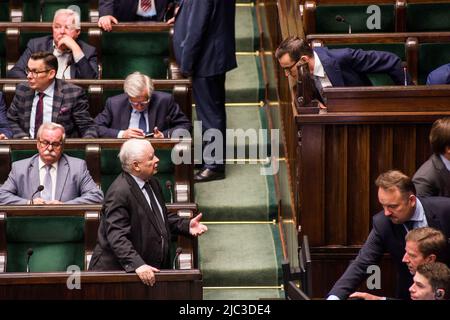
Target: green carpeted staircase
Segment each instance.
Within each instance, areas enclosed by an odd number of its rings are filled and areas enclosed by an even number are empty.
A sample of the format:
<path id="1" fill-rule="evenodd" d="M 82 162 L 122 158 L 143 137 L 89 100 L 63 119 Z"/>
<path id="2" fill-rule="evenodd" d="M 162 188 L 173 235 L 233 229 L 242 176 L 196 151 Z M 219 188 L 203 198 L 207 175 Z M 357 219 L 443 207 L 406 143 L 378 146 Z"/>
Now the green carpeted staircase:
<path id="1" fill-rule="evenodd" d="M 204 299 L 222 299 L 245 300 L 281 298 L 284 293 L 280 290 L 281 280 L 281 245 L 277 220 L 278 206 L 273 177 L 260 174 L 267 164 L 267 158 L 258 154 L 249 154 L 248 151 L 255 147 L 269 149 L 270 144 L 266 142 L 245 140 L 245 157 L 244 161 L 233 161 L 237 155 L 227 156 L 226 180 L 195 184 L 195 199 L 209 229 L 208 233 L 199 238 L 199 264 L 204 278 Z M 236 136 L 242 136 L 246 129 L 267 129 L 267 119 L 261 102 L 265 95 L 259 56 L 256 51 L 259 47 L 259 33 L 257 29 L 254 5 L 252 1 L 238 0 L 236 11 L 236 37 L 238 68 L 228 73 L 226 82 L 227 98 L 227 124 L 229 129 L 244 129 Z M 232 145 L 229 139 L 226 144 Z"/>

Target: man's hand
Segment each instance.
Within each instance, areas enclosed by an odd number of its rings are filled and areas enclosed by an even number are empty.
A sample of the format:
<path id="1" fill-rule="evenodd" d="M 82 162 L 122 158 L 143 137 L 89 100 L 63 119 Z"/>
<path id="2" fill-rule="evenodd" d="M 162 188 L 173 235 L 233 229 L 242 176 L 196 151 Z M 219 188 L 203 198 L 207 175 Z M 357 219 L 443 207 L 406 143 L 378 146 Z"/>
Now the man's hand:
<path id="1" fill-rule="evenodd" d="M 173 25 L 175 22 L 175 18 L 179 9 L 179 5 L 178 7 L 177 5 L 174 11 L 174 16 L 167 21 L 166 23 L 169 25 Z"/>
<path id="2" fill-rule="evenodd" d="M 136 273 L 139 277 L 143 283 L 149 286 L 153 286 L 155 282 L 155 276 L 154 272 L 159 272 L 160 270 L 145 264 L 135 270 Z"/>
<path id="3" fill-rule="evenodd" d="M 45 200 L 41 198 L 35 198 L 32 200 L 30 200 L 28 204 L 32 204 L 33 203 L 35 205 L 41 205 L 46 204 Z"/>
<path id="4" fill-rule="evenodd" d="M 49 200 L 51 201 L 46 201 L 45 204 L 55 205 L 56 204 L 62 204 L 64 203 L 58 200 Z"/>
<path id="5" fill-rule="evenodd" d="M 195 236 L 199 236 L 206 232 L 208 229 L 206 225 L 200 223 L 199 221 L 201 220 L 202 214 L 203 213 L 199 213 L 197 216 L 190 220 L 189 231 L 191 235 Z"/>
<path id="6" fill-rule="evenodd" d="M 111 15 L 107 15 L 99 18 L 98 22 L 98 26 L 104 30 L 104 31 L 108 31 L 108 32 L 112 30 L 112 24 L 118 24 L 118 20 L 113 16 Z"/>
<path id="7" fill-rule="evenodd" d="M 70 50 L 74 58 L 75 57 L 79 57 L 83 55 L 82 49 L 81 48 L 75 40 L 71 37 L 67 35 L 65 35 L 61 37 L 61 38 L 56 45 L 57 45 L 58 50 L 62 51 L 63 52 L 69 50 Z"/>
<path id="8" fill-rule="evenodd" d="M 378 296 L 374 295 L 364 292 L 354 292 L 348 297 L 351 298 L 361 299 L 368 300 L 384 300 L 383 297 Z"/>
<path id="9" fill-rule="evenodd" d="M 5 134 L 1 133 L 3 134 L 0 134 L 0 140 L 3 140 L 8 139 Z"/>
<path id="10" fill-rule="evenodd" d="M 157 138 L 160 139 L 164 138 L 164 134 L 160 131 L 159 132 L 158 127 L 155 127 L 153 130 L 154 133 L 153 138 Z"/>
<path id="11" fill-rule="evenodd" d="M 138 128 L 129 128 L 123 132 L 122 138 L 127 138 L 125 139 L 134 138 L 144 138 L 145 136 L 144 131 Z"/>

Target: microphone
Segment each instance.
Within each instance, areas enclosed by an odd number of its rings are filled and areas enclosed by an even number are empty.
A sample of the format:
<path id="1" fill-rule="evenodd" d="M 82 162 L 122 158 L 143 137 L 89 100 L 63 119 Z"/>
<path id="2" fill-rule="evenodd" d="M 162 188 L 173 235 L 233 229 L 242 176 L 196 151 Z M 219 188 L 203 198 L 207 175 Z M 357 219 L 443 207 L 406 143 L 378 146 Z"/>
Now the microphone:
<path id="1" fill-rule="evenodd" d="M 40 0 L 40 22 L 44 21 L 43 20 L 43 12 L 45 1 L 46 0 Z"/>
<path id="2" fill-rule="evenodd" d="M 44 191 L 44 187 L 43 185 L 39 185 L 37 189 L 32 195 L 30 200 L 30 204 L 33 205 L 34 205 L 33 199 L 34 197 L 37 193 L 42 191 L 43 189 Z"/>
<path id="3" fill-rule="evenodd" d="M 402 66 L 404 75 L 404 86 L 407 86 L 408 84 L 407 69 L 407 64 L 406 62 L 402 62 Z"/>
<path id="4" fill-rule="evenodd" d="M 67 62 L 66 66 L 63 71 L 62 74 L 62 80 L 65 80 L 65 73 L 68 68 L 74 63 L 72 52 L 70 52 Z"/>
<path id="5" fill-rule="evenodd" d="M 170 203 L 173 204 L 174 202 L 173 192 L 172 188 L 173 186 L 171 181 L 169 180 L 167 180 L 166 183 L 166 188 L 169 190 L 170 194 Z"/>
<path id="6" fill-rule="evenodd" d="M 32 248 L 28 248 L 27 252 L 26 253 L 27 257 L 26 258 L 26 272 L 29 273 L 30 271 L 29 263 L 30 259 L 30 258 L 33 254 L 33 250 Z"/>
<path id="7" fill-rule="evenodd" d="M 172 120 L 170 116 L 166 116 L 165 121 L 167 125 L 168 131 L 167 136 L 168 134 L 167 138 L 171 139 L 171 134 Z"/>
<path id="8" fill-rule="evenodd" d="M 344 17 L 340 15 L 336 15 L 336 17 L 335 18 L 337 22 L 341 22 L 347 24 L 348 26 L 348 33 L 350 34 L 352 33 L 351 29 L 351 25 L 350 23 L 346 21 Z"/>
<path id="9" fill-rule="evenodd" d="M 175 256 L 173 261 L 173 265 L 172 269 L 175 269 L 173 270 L 178 269 L 179 269 L 179 265 L 178 268 L 176 267 L 176 263 L 178 259 L 180 254 L 182 253 L 182 249 L 181 247 L 177 247 Z"/>

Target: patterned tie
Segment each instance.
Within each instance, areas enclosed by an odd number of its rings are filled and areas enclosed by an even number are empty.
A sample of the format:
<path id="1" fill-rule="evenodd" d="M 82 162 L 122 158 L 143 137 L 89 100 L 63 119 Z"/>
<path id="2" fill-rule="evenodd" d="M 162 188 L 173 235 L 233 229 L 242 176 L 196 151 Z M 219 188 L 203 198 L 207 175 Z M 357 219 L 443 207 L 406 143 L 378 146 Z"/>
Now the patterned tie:
<path id="1" fill-rule="evenodd" d="M 43 99 L 46 93 L 40 92 L 38 102 L 36 108 L 35 118 L 34 137 L 35 138 L 37 137 L 37 133 L 40 126 L 42 125 L 43 121 Z"/>
<path id="2" fill-rule="evenodd" d="M 146 12 L 147 11 L 151 8 L 152 4 L 152 0 L 141 0 L 141 7 L 142 11 Z"/>
<path id="3" fill-rule="evenodd" d="M 146 120 L 144 114 L 145 111 L 141 112 L 140 111 L 139 127 L 139 129 L 143 130 L 144 134 L 145 133 L 147 132 L 147 127 Z"/>
<path id="4" fill-rule="evenodd" d="M 47 200 L 52 200 L 52 180 L 51 178 L 50 171 L 52 167 L 51 165 L 46 165 L 45 170 L 46 168 L 46 173 L 44 179 L 44 185 L 43 183 L 44 188 L 41 192 L 41 195 L 42 199 Z"/>

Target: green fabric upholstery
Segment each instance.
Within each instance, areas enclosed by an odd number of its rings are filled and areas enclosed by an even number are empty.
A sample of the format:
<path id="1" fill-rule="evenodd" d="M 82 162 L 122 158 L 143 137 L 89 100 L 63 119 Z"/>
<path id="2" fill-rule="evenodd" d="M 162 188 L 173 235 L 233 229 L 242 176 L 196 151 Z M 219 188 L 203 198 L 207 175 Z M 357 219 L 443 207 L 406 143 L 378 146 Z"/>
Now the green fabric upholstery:
<path id="1" fill-rule="evenodd" d="M 7 272 L 22 272 L 26 271 L 26 253 L 28 248 L 32 248 L 34 252 L 30 260 L 30 271 L 37 272 L 66 271 L 67 267 L 71 265 L 78 265 L 82 271 L 84 268 L 84 219 L 81 217 L 67 217 L 54 216 L 50 217 L 11 217 L 7 218 L 6 227 L 7 251 Z"/>
<path id="2" fill-rule="evenodd" d="M 0 3 L 0 21 L 9 21 L 10 17 L 9 14 L 9 1 L 7 0 L 1 0 Z"/>
<path id="3" fill-rule="evenodd" d="M 418 74 L 419 84 L 425 84 L 428 74 L 435 69 L 441 65 L 446 64 L 450 62 L 450 43 L 430 43 L 426 44 L 419 44 L 419 51 Z"/>
<path id="4" fill-rule="evenodd" d="M 316 9 L 316 33 L 348 33 L 348 25 L 342 22 L 336 22 L 336 15 L 340 15 L 344 17 L 346 21 L 350 23 L 352 27 L 352 33 L 386 32 L 393 32 L 395 28 L 395 10 L 394 5 L 379 5 L 381 12 L 381 29 L 367 29 L 367 19 L 372 15 L 366 13 L 368 5 L 318 5 Z"/>
<path id="5" fill-rule="evenodd" d="M 118 157 L 119 149 L 103 149 L 101 153 L 101 184 L 102 190 L 105 194 L 109 187 L 116 178 L 122 171 L 121 165 Z M 159 159 L 158 172 L 155 176 L 158 180 L 163 191 L 165 202 L 170 202 L 170 193 L 165 186 L 166 181 L 170 180 L 174 186 L 175 179 L 173 175 L 174 169 L 174 165 L 171 160 L 171 149 L 160 149 L 156 151 L 156 155 Z"/>
<path id="6" fill-rule="evenodd" d="M 5 77 L 6 71 L 6 49 L 4 43 L 5 45 L 5 34 L 4 32 L 0 32 L 0 74 L 1 77 Z"/>
<path id="7" fill-rule="evenodd" d="M 450 31 L 450 3 L 417 3 L 415 4 L 407 4 L 407 31 L 410 32 L 443 31 Z"/>
<path id="8" fill-rule="evenodd" d="M 89 21 L 89 0 L 79 0 L 75 1 L 71 0 L 46 0 L 42 12 L 42 20 L 45 22 L 52 22 L 56 10 L 69 7 L 71 5 L 77 5 L 80 9 L 80 15 L 81 21 Z M 23 0 L 24 4 L 24 14 L 23 21 L 40 21 L 40 5 L 39 1 L 33 0 Z"/>
<path id="9" fill-rule="evenodd" d="M 102 38 L 102 48 L 103 78 L 123 79 L 129 74 L 135 71 L 139 71 L 150 76 L 151 78 L 160 79 L 166 79 L 167 67 L 163 60 L 169 56 L 169 36 L 167 32 L 149 33 L 112 33 L 103 33 Z"/>

